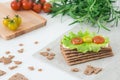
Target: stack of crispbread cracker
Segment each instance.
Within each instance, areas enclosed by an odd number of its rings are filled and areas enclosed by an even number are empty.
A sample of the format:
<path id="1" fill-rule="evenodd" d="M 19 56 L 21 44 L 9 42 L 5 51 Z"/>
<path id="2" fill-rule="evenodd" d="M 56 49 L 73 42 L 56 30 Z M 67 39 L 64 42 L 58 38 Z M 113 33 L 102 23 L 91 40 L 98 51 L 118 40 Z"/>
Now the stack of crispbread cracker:
<path id="1" fill-rule="evenodd" d="M 61 52 L 63 55 L 65 59 L 69 66 L 70 65 L 75 65 L 81 63 L 90 61 L 103 58 L 108 57 L 109 57 L 113 56 L 112 47 L 111 49 L 110 45 L 107 47 L 103 48 L 102 47 L 100 51 L 96 53 L 97 52 L 93 52 L 81 53 L 76 50 L 77 49 L 72 49 L 64 48 L 61 44 L 60 46 Z"/>

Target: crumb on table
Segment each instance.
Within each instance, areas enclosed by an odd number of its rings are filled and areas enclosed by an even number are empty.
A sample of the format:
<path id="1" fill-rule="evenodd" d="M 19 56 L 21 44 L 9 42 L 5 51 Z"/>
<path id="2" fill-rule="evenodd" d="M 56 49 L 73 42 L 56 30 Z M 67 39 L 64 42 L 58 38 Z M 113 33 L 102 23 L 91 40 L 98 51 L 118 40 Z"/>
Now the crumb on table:
<path id="1" fill-rule="evenodd" d="M 23 74 L 17 73 L 15 74 L 8 79 L 9 80 L 28 80 L 28 78 L 26 78 Z"/>
<path id="2" fill-rule="evenodd" d="M 79 72 L 79 69 L 77 68 L 72 68 L 71 71 L 74 72 Z"/>
<path id="3" fill-rule="evenodd" d="M 2 70 L 0 70 L 0 76 L 2 76 L 6 74 L 6 72 Z"/>
<path id="4" fill-rule="evenodd" d="M 46 48 L 47 52 L 48 51 L 52 50 L 50 48 Z"/>
<path id="5" fill-rule="evenodd" d="M 101 70 L 102 72 L 102 68 L 97 68 L 90 65 L 87 65 L 86 70 L 85 68 L 84 74 L 87 75 L 98 74 Z"/>
<path id="6" fill-rule="evenodd" d="M 16 69 L 18 66 L 10 66 L 9 69 L 12 70 Z"/>
<path id="7" fill-rule="evenodd" d="M 24 46 L 24 44 L 20 43 L 19 46 Z"/>
<path id="8" fill-rule="evenodd" d="M 18 65 L 23 63 L 21 62 L 23 61 L 14 61 L 14 63 Z"/>
<path id="9" fill-rule="evenodd" d="M 28 69 L 32 71 L 34 70 L 34 67 L 33 66 L 29 66 Z"/>
<path id="10" fill-rule="evenodd" d="M 40 72 L 43 70 L 41 68 L 37 70 Z"/>
<path id="11" fill-rule="evenodd" d="M 44 56 L 48 56 L 50 54 L 47 52 L 40 52 L 40 55 Z"/>
<path id="12" fill-rule="evenodd" d="M 9 54 L 10 54 L 10 51 L 7 51 L 4 53 Z"/>
<path id="13" fill-rule="evenodd" d="M 18 53 L 23 53 L 24 51 L 23 47 L 22 49 L 20 49 L 19 48 Z"/>

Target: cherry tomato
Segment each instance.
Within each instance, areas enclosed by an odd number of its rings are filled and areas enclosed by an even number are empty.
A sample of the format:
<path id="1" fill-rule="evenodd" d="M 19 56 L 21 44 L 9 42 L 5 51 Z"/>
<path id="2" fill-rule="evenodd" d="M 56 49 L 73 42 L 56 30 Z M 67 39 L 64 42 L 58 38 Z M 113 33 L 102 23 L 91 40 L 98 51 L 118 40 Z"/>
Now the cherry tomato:
<path id="1" fill-rule="evenodd" d="M 11 8 L 14 10 L 20 10 L 21 8 L 21 2 L 18 0 L 13 0 L 11 3 Z"/>
<path id="2" fill-rule="evenodd" d="M 83 42 L 82 38 L 73 38 L 72 40 L 72 44 L 79 45 L 77 44 L 82 44 Z"/>
<path id="3" fill-rule="evenodd" d="M 8 16 L 4 18 L 3 21 L 4 26 L 6 26 L 7 27 L 10 20 L 10 18 Z"/>
<path id="4" fill-rule="evenodd" d="M 42 4 L 46 3 L 46 0 L 39 0 L 41 4 Z"/>
<path id="5" fill-rule="evenodd" d="M 13 19 L 16 23 L 18 27 L 19 25 L 20 27 L 20 25 L 22 22 L 22 20 L 20 16 L 19 15 L 15 15 Z"/>
<path id="6" fill-rule="evenodd" d="M 33 2 L 30 0 L 26 0 L 22 1 L 22 7 L 24 10 L 28 10 L 32 9 Z"/>
<path id="7" fill-rule="evenodd" d="M 42 5 L 39 3 L 34 3 L 33 5 L 33 9 L 32 7 L 33 11 L 34 11 L 38 13 L 40 13 L 42 8 Z"/>
<path id="8" fill-rule="evenodd" d="M 97 44 L 101 44 L 105 42 L 105 41 L 104 37 L 100 36 L 96 36 L 93 38 L 93 42 Z"/>
<path id="9" fill-rule="evenodd" d="M 47 4 L 46 2 L 43 6 L 43 10 L 46 14 L 47 13 L 51 12 L 52 5 L 51 4 L 47 2 Z"/>
<path id="10" fill-rule="evenodd" d="M 10 20 L 8 24 L 8 29 L 12 30 L 13 31 L 17 30 L 18 27 L 15 21 L 14 20 Z"/>

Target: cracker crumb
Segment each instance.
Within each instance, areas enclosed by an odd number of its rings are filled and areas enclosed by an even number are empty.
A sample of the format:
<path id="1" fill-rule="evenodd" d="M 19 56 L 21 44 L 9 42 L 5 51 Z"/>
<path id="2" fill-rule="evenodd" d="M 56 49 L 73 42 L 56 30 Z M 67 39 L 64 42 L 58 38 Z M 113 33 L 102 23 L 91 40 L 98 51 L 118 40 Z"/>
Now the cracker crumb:
<path id="1" fill-rule="evenodd" d="M 41 68 L 37 70 L 40 72 L 43 70 Z"/>
<path id="2" fill-rule="evenodd" d="M 77 68 L 72 68 L 71 71 L 74 72 L 79 72 L 79 69 Z"/>
<path id="3" fill-rule="evenodd" d="M 102 68 L 97 68 L 90 65 L 88 65 L 85 70 L 84 73 L 86 75 L 98 74 L 101 70 L 102 72 Z"/>
<path id="4" fill-rule="evenodd" d="M 12 55 L 7 56 L 11 59 L 12 59 L 16 56 Z"/>
<path id="5" fill-rule="evenodd" d="M 97 74 L 102 71 L 102 68 L 95 68 L 94 70 L 94 74 Z"/>
<path id="6" fill-rule="evenodd" d="M 92 75 L 94 72 L 94 68 L 90 65 L 88 65 L 85 70 L 84 73 L 86 75 Z"/>
<path id="7" fill-rule="evenodd" d="M 34 67 L 33 66 L 29 66 L 28 69 L 32 71 L 34 70 Z"/>
<path id="8" fill-rule="evenodd" d="M 24 44 L 20 43 L 19 46 L 24 46 Z"/>
<path id="9" fill-rule="evenodd" d="M 1 57 L 0 59 L 0 63 L 4 62 L 3 61 L 3 58 L 5 57 Z"/>
<path id="10" fill-rule="evenodd" d="M 2 76 L 6 74 L 6 72 L 2 70 L 0 70 L 0 76 Z"/>
<path id="11" fill-rule="evenodd" d="M 9 58 L 3 57 L 2 61 L 6 66 L 6 64 L 10 64 L 12 62 L 11 58 Z"/>
<path id="12" fill-rule="evenodd" d="M 40 55 L 44 56 L 48 56 L 50 54 L 47 52 L 40 52 Z"/>
<path id="13" fill-rule="evenodd" d="M 22 64 L 22 62 L 20 61 L 15 61 L 13 62 L 17 65 Z"/>
<path id="14" fill-rule="evenodd" d="M 9 80 L 28 80 L 28 78 L 27 78 L 23 75 L 19 73 L 17 73 L 15 74 L 8 79 Z"/>
<path id="15" fill-rule="evenodd" d="M 34 44 L 38 44 L 40 42 L 36 41 L 35 40 Z"/>
<path id="16" fill-rule="evenodd" d="M 49 55 L 51 56 L 55 56 L 55 53 L 50 53 Z"/>
<path id="17" fill-rule="evenodd" d="M 49 56 L 51 55 L 47 56 L 48 61 L 49 60 L 53 60 L 54 58 L 54 56 Z"/>
<path id="18" fill-rule="evenodd" d="M 10 54 L 10 51 L 7 51 L 4 53 L 9 54 Z"/>
<path id="19" fill-rule="evenodd" d="M 22 49 L 20 49 L 19 48 L 18 53 L 23 53 L 24 51 L 23 47 Z"/>
<path id="20" fill-rule="evenodd" d="M 47 52 L 48 51 L 52 50 L 50 48 L 46 48 Z"/>
<path id="21" fill-rule="evenodd" d="M 11 70 L 13 70 L 17 68 L 19 66 L 12 66 L 8 68 Z"/>

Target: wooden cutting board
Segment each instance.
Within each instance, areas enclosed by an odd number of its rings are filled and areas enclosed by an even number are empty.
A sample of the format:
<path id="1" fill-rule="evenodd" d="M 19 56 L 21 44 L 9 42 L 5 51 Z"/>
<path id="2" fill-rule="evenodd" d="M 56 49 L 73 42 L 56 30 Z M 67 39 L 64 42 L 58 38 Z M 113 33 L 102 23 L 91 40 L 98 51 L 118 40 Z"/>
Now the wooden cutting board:
<path id="1" fill-rule="evenodd" d="M 47 20 L 38 14 L 32 11 L 33 10 L 25 11 L 21 10 L 23 11 L 15 11 L 11 9 L 10 4 L 11 3 L 6 2 L 8 3 L 0 3 L 0 36 L 4 39 L 9 40 L 7 39 L 11 39 L 26 33 L 32 31 L 41 27 L 45 25 L 47 21 Z M 11 16 L 11 18 L 15 15 L 18 14 L 22 19 L 22 23 L 19 28 L 15 31 L 11 31 L 3 25 L 3 21 L 2 23 L 3 18 L 9 15 L 10 18 Z"/>

